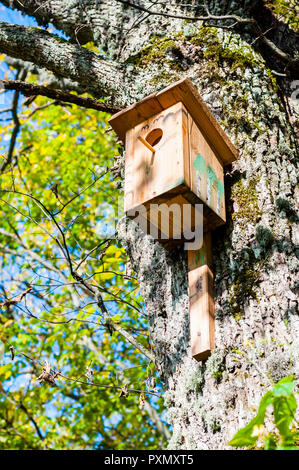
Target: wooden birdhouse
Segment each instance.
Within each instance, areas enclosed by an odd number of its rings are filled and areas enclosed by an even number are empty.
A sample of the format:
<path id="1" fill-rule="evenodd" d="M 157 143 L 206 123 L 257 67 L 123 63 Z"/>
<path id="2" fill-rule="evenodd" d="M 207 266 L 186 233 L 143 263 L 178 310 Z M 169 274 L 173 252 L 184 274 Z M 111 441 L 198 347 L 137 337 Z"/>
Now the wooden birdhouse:
<path id="1" fill-rule="evenodd" d="M 202 249 L 188 252 L 189 268 L 190 320 L 193 356 L 200 360 L 205 359 L 213 347 L 213 309 L 210 236 L 210 231 L 225 223 L 226 219 L 225 210 L 224 167 L 237 159 L 237 151 L 224 132 L 190 80 L 186 78 L 177 82 L 163 90 L 148 96 L 124 110 L 112 116 L 109 122 L 125 145 L 125 179 L 124 204 L 126 214 L 133 219 L 138 215 L 145 219 L 148 233 L 157 233 L 155 237 L 168 249 L 186 241 L 185 234 L 195 229 L 196 221 L 196 204 L 203 204 L 203 230 L 205 234 Z M 184 206 L 191 206 L 191 217 L 186 230 L 186 222 L 182 216 Z M 198 310 L 202 311 L 204 315 L 198 316 Z M 179 210 L 169 210 L 175 208 Z"/>

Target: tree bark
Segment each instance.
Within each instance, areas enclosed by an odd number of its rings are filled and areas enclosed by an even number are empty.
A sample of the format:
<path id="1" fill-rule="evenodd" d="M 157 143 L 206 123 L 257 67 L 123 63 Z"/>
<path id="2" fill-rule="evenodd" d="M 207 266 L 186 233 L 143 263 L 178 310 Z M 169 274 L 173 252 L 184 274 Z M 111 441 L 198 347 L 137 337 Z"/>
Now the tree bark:
<path id="1" fill-rule="evenodd" d="M 90 91 L 99 97 L 105 95 L 110 95 L 110 101 L 112 102 L 121 100 L 118 96 L 122 89 L 122 74 L 120 68 L 108 61 L 103 59 L 96 53 L 64 40 L 43 30 L 27 28 L 22 26 L 10 25 L 0 21 L 0 50 L 10 56 L 34 63 L 39 66 L 47 69 L 62 77 L 70 78 L 75 81 L 86 87 L 86 91 Z"/>
<path id="2" fill-rule="evenodd" d="M 119 237 L 125 246 L 137 273 L 149 318 L 149 326 L 160 373 L 164 381 L 167 415 L 173 431 L 169 444 L 169 449 L 225 449 L 235 432 L 252 418 L 262 395 L 269 386 L 284 376 L 298 373 L 298 284 L 298 248 L 296 201 L 296 145 L 292 125 L 298 102 L 290 99 L 292 81 L 284 64 L 267 49 L 257 49 L 252 31 L 236 26 L 232 29 L 207 28 L 200 22 L 188 22 L 180 19 L 151 16 L 116 2 L 109 3 L 90 0 L 85 3 L 89 15 L 84 15 L 81 4 L 56 0 L 48 2 L 31 1 L 25 2 L 24 10 L 42 22 L 50 22 L 67 33 L 73 41 L 79 41 L 76 29 L 82 25 L 82 42 L 92 39 L 106 54 L 105 58 L 69 42 L 61 41 L 49 34 L 0 24 L 0 51 L 47 68 L 53 72 L 82 84 L 97 97 L 110 95 L 112 104 L 124 107 L 182 77 L 189 76 L 225 131 L 239 150 L 239 159 L 225 172 L 227 224 L 213 233 L 214 287 L 216 314 L 216 349 L 207 361 L 199 363 L 192 359 L 189 338 L 189 311 L 186 254 L 182 248 L 167 252 L 149 236 L 144 236 L 133 221 L 122 219 L 119 224 Z M 241 2 L 207 1 L 212 14 L 236 14 L 250 18 L 262 2 L 245 1 Z M 206 13 L 200 5 L 191 11 L 177 3 L 173 6 L 161 7 L 161 11 L 181 12 L 191 15 Z M 285 76 L 278 83 L 269 66 Z M 273 41 L 279 41 L 279 36 L 273 32 L 269 35 Z M 23 9 L 21 2 L 13 2 L 15 7 Z M 30 41 L 31 49 L 24 47 L 24 41 Z"/>

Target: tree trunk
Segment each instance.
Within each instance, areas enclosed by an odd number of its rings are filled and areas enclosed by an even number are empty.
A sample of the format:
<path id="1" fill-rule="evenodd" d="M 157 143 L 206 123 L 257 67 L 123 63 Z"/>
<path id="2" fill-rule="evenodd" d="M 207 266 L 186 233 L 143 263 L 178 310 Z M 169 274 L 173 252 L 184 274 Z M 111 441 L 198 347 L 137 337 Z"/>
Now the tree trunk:
<path id="1" fill-rule="evenodd" d="M 252 418 L 262 395 L 271 384 L 288 375 L 295 374 L 298 363 L 298 327 L 296 285 L 298 266 L 296 255 L 296 227 L 295 196 L 296 172 L 295 167 L 296 147 L 292 122 L 298 101 L 290 100 L 292 71 L 271 48 L 272 43 L 289 56 L 294 38 L 293 31 L 280 21 L 270 35 L 271 45 L 254 40 L 257 34 L 248 26 L 237 26 L 233 29 L 219 28 L 216 21 L 210 21 L 215 27 L 207 28 L 200 22 L 148 14 L 117 2 L 108 4 L 94 0 L 86 1 L 85 13 L 78 5 L 69 10 L 72 1 L 48 1 L 35 12 L 41 1 L 26 1 L 26 11 L 46 23 L 50 21 L 70 35 L 74 43 L 64 53 L 82 66 L 76 68 L 71 62 L 57 63 L 57 45 L 48 48 L 45 55 L 54 54 L 52 58 L 43 57 L 38 64 L 82 84 L 97 97 L 108 96 L 112 104 L 124 107 L 186 76 L 190 78 L 239 152 L 239 158 L 225 173 L 227 224 L 215 231 L 212 238 L 214 283 L 216 348 L 207 361 L 199 363 L 192 359 L 189 337 L 189 308 L 186 253 L 181 247 L 168 252 L 149 236 L 144 236 L 136 224 L 125 218 L 119 222 L 119 237 L 125 246 L 138 277 L 149 317 L 149 326 L 158 367 L 164 383 L 167 418 L 173 429 L 169 449 L 225 449 L 235 432 Z M 261 2 L 244 1 L 240 2 L 208 1 L 208 6 L 214 15 L 233 14 L 244 18 L 253 17 L 258 19 Z M 93 74 L 89 75 L 80 57 L 75 55 L 76 42 L 93 41 L 107 54 L 92 65 Z M 174 7 L 151 7 L 165 13 L 195 16 L 206 15 L 202 6 L 191 9 L 181 7 L 179 0 Z M 25 50 L 21 55 L 11 44 L 6 49 L 0 28 L 0 43 L 4 51 L 17 58 L 34 61 Z M 280 77 L 279 86 L 269 66 L 287 76 Z M 266 9 L 263 30 L 267 29 L 272 14 Z M 111 61 L 104 71 L 100 62 Z M 85 25 L 76 36 L 78 25 Z M 16 8 L 21 8 L 19 2 L 14 2 Z M 282 25 L 287 31 L 282 35 Z"/>

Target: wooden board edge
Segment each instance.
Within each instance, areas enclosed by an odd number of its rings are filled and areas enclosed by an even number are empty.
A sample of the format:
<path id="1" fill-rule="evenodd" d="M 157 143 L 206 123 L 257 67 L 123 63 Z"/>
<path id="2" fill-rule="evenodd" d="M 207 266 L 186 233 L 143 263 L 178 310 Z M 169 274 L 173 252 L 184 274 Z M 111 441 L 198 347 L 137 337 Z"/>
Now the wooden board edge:
<path id="1" fill-rule="evenodd" d="M 112 116 L 108 122 L 121 139 L 125 144 L 125 135 L 128 129 L 151 117 L 156 114 L 181 101 L 187 109 L 203 133 L 205 137 L 220 158 L 224 166 L 229 164 L 236 160 L 238 156 L 238 152 L 199 93 L 197 89 L 190 79 L 186 77 L 170 85 L 161 91 L 153 93 Z"/>
<path id="2" fill-rule="evenodd" d="M 232 143 L 205 102 L 200 95 L 196 87 L 188 77 L 175 83 L 167 88 L 156 94 L 155 99 L 159 100 L 161 105 L 167 96 L 167 94 L 172 94 L 176 100 L 181 100 L 204 135 L 204 136 L 219 157 L 223 164 L 225 166 L 236 160 L 238 156 L 238 151 Z"/>

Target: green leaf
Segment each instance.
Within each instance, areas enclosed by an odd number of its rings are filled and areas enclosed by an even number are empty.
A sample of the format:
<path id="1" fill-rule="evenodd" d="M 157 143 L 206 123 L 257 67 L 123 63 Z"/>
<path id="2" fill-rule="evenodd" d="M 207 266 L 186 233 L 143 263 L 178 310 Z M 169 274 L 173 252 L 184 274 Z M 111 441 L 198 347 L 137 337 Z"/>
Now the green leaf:
<path id="1" fill-rule="evenodd" d="M 287 396 L 294 392 L 293 391 L 297 384 L 297 382 L 293 380 L 294 378 L 293 376 L 289 376 L 282 379 L 273 387 L 273 395 L 276 396 Z"/>
<path id="2" fill-rule="evenodd" d="M 258 411 L 257 416 L 251 420 L 249 424 L 242 429 L 238 431 L 232 440 L 227 444 L 237 447 L 248 447 L 252 446 L 256 443 L 258 436 L 258 427 L 264 424 L 266 410 L 269 405 L 273 403 L 274 415 L 274 422 L 279 433 L 281 442 L 277 448 L 275 437 L 271 434 L 268 435 L 264 445 L 264 450 L 271 450 L 275 449 L 280 450 L 296 448 L 295 444 L 298 434 L 290 429 L 292 423 L 294 418 L 297 407 L 296 399 L 293 393 L 295 387 L 297 383 L 293 381 L 294 377 L 290 376 L 282 379 L 273 387 L 272 391 L 268 391 L 261 400 Z"/>
<path id="3" fill-rule="evenodd" d="M 287 397 L 283 396 L 275 398 L 273 405 L 274 405 L 274 419 L 276 426 L 280 432 L 281 436 L 287 436 L 290 432 L 289 428 L 292 421 L 294 417 L 297 405 L 294 395 L 291 395 Z"/>
<path id="4" fill-rule="evenodd" d="M 273 436 L 271 435 L 270 434 L 265 443 L 265 445 L 264 449 L 267 450 L 275 450 L 276 448 L 276 442 Z"/>
<path id="5" fill-rule="evenodd" d="M 257 440 L 258 436 L 253 436 L 254 428 L 263 424 L 264 424 L 265 414 L 267 406 L 272 403 L 273 399 L 272 391 L 268 391 L 264 396 L 261 401 L 259 407 L 258 412 L 256 417 L 250 421 L 250 423 L 236 433 L 232 440 L 227 444 L 236 447 L 248 447 L 254 445 Z"/>
<path id="6" fill-rule="evenodd" d="M 252 436 L 253 429 L 256 424 L 256 420 L 254 419 L 246 426 L 237 432 L 231 441 L 228 442 L 228 445 L 236 447 L 249 447 L 255 444 L 256 440 L 257 440 L 257 436 Z"/>

